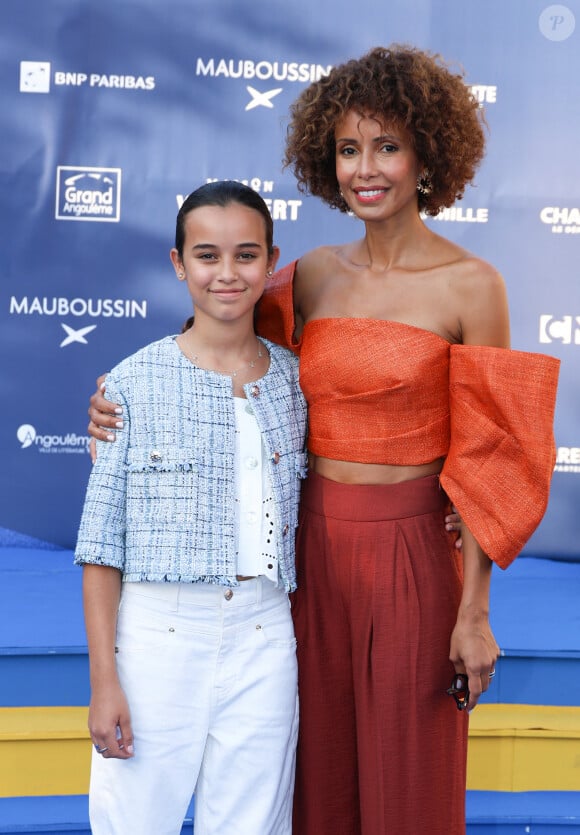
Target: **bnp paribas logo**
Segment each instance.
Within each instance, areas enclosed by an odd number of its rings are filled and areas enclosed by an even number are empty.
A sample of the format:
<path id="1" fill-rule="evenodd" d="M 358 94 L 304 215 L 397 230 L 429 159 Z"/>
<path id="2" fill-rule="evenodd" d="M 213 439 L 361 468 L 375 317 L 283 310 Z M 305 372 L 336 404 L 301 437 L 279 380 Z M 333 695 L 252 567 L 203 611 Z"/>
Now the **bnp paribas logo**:
<path id="1" fill-rule="evenodd" d="M 50 62 L 27 61 L 20 61 L 20 92 L 25 93 L 43 93 L 45 94 L 50 92 L 51 71 L 51 66 Z"/>
<path id="2" fill-rule="evenodd" d="M 121 201 L 121 169 L 116 168 L 57 166 L 55 218 L 58 220 L 71 220 L 101 222 L 119 222 Z"/>

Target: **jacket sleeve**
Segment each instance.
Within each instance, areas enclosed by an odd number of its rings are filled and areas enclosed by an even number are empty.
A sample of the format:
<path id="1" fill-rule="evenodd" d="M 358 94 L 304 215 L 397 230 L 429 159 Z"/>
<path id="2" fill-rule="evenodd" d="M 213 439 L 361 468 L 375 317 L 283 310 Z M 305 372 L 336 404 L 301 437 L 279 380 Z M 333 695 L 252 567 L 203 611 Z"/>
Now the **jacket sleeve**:
<path id="1" fill-rule="evenodd" d="M 97 442 L 97 458 L 90 475 L 78 534 L 74 560 L 76 564 L 90 563 L 114 567 L 123 570 L 125 562 L 126 492 L 126 461 L 129 433 L 129 410 L 123 395 L 109 373 L 107 377 L 107 398 L 123 406 L 123 429 L 117 432 L 115 442 Z"/>
<path id="2" fill-rule="evenodd" d="M 275 343 L 289 349 L 298 354 L 300 346 L 294 340 L 295 321 L 293 299 L 293 281 L 297 262 L 294 261 L 274 274 L 267 282 L 265 290 L 257 309 L 257 319 L 256 323 L 258 334 Z"/>
<path id="3" fill-rule="evenodd" d="M 502 568 L 506 568 L 516 557 L 539 524 L 546 510 L 555 459 L 553 424 L 560 360 L 545 355 L 488 347 L 453 345 L 450 351 L 450 448 L 441 475 L 442 486 L 485 553 Z"/>

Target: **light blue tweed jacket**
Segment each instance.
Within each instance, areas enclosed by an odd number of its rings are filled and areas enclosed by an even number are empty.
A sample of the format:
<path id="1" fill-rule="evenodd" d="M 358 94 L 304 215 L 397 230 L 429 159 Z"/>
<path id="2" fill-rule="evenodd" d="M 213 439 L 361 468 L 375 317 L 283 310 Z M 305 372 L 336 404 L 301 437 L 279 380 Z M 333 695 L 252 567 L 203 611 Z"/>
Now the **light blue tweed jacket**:
<path id="1" fill-rule="evenodd" d="M 172 335 L 145 347 L 116 366 L 107 376 L 107 397 L 123 406 L 124 427 L 114 443 L 99 443 L 97 461 L 91 471 L 75 552 L 75 562 L 105 565 L 121 569 L 125 581 L 205 582 L 236 586 L 234 471 L 235 423 L 231 378 L 194 367 L 181 353 Z M 270 368 L 264 377 L 243 387 L 263 435 L 277 514 L 276 536 L 281 579 L 287 592 L 295 589 L 294 543 L 301 480 L 306 474 L 306 404 L 298 383 L 298 359 L 287 350 L 264 339 L 271 356 Z"/>

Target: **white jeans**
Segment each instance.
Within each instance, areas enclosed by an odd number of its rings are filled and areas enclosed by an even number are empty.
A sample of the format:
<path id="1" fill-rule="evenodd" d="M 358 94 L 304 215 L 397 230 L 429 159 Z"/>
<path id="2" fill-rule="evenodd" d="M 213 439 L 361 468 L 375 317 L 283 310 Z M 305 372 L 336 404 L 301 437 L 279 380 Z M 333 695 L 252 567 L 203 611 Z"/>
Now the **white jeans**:
<path id="1" fill-rule="evenodd" d="M 121 682 L 129 703 L 136 750 L 131 760 L 106 759 L 93 752 L 90 788 L 90 818 L 93 835 L 178 835 L 192 794 L 195 790 L 194 835 L 290 835 L 298 716 L 295 642 L 288 595 L 264 578 L 244 581 L 234 590 L 207 584 L 142 583 L 123 584 L 117 631 L 117 663 Z"/>

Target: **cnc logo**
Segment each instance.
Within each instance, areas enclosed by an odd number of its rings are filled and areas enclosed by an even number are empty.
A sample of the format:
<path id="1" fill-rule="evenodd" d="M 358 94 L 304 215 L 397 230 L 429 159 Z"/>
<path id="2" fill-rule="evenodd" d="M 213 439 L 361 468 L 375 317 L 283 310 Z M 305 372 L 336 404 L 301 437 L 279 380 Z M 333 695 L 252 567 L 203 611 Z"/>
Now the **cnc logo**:
<path id="1" fill-rule="evenodd" d="M 330 72 L 332 65 L 323 66 L 319 64 L 278 61 L 272 62 L 268 61 L 240 60 L 221 58 L 210 58 L 206 60 L 198 57 L 196 65 L 196 75 L 211 78 L 243 79 L 253 83 L 245 85 L 250 98 L 245 107 L 246 112 L 261 106 L 270 109 L 274 108 L 273 99 L 283 91 L 284 87 L 274 86 L 274 82 L 296 82 L 309 83 L 318 80 Z M 267 90 L 258 89 L 256 82 L 269 82 Z"/>
<path id="2" fill-rule="evenodd" d="M 111 168 L 57 166 L 55 218 L 59 220 L 69 220 L 103 222 L 120 222 L 121 182 L 121 168 Z"/>
<path id="3" fill-rule="evenodd" d="M 32 424 L 23 424 L 18 427 L 16 434 L 17 439 L 20 444 L 22 449 L 33 447 L 39 453 L 69 453 L 83 454 L 89 451 L 88 447 L 90 439 L 88 436 L 77 435 L 76 433 L 67 433 L 66 435 L 44 434 L 40 434 Z"/>
<path id="4" fill-rule="evenodd" d="M 580 234 L 580 208 L 576 207 L 544 207 L 540 213 L 540 219 L 542 223 L 551 226 L 551 232 L 554 234 Z"/>
<path id="5" fill-rule="evenodd" d="M 50 93 L 51 70 L 51 66 L 50 62 L 20 61 L 20 84 L 19 88 L 21 93 Z"/>
<path id="6" fill-rule="evenodd" d="M 565 315 L 559 319 L 550 314 L 544 314 L 540 316 L 539 333 L 539 341 L 546 344 L 556 342 L 567 345 L 573 344 L 580 345 L 580 316 Z"/>

